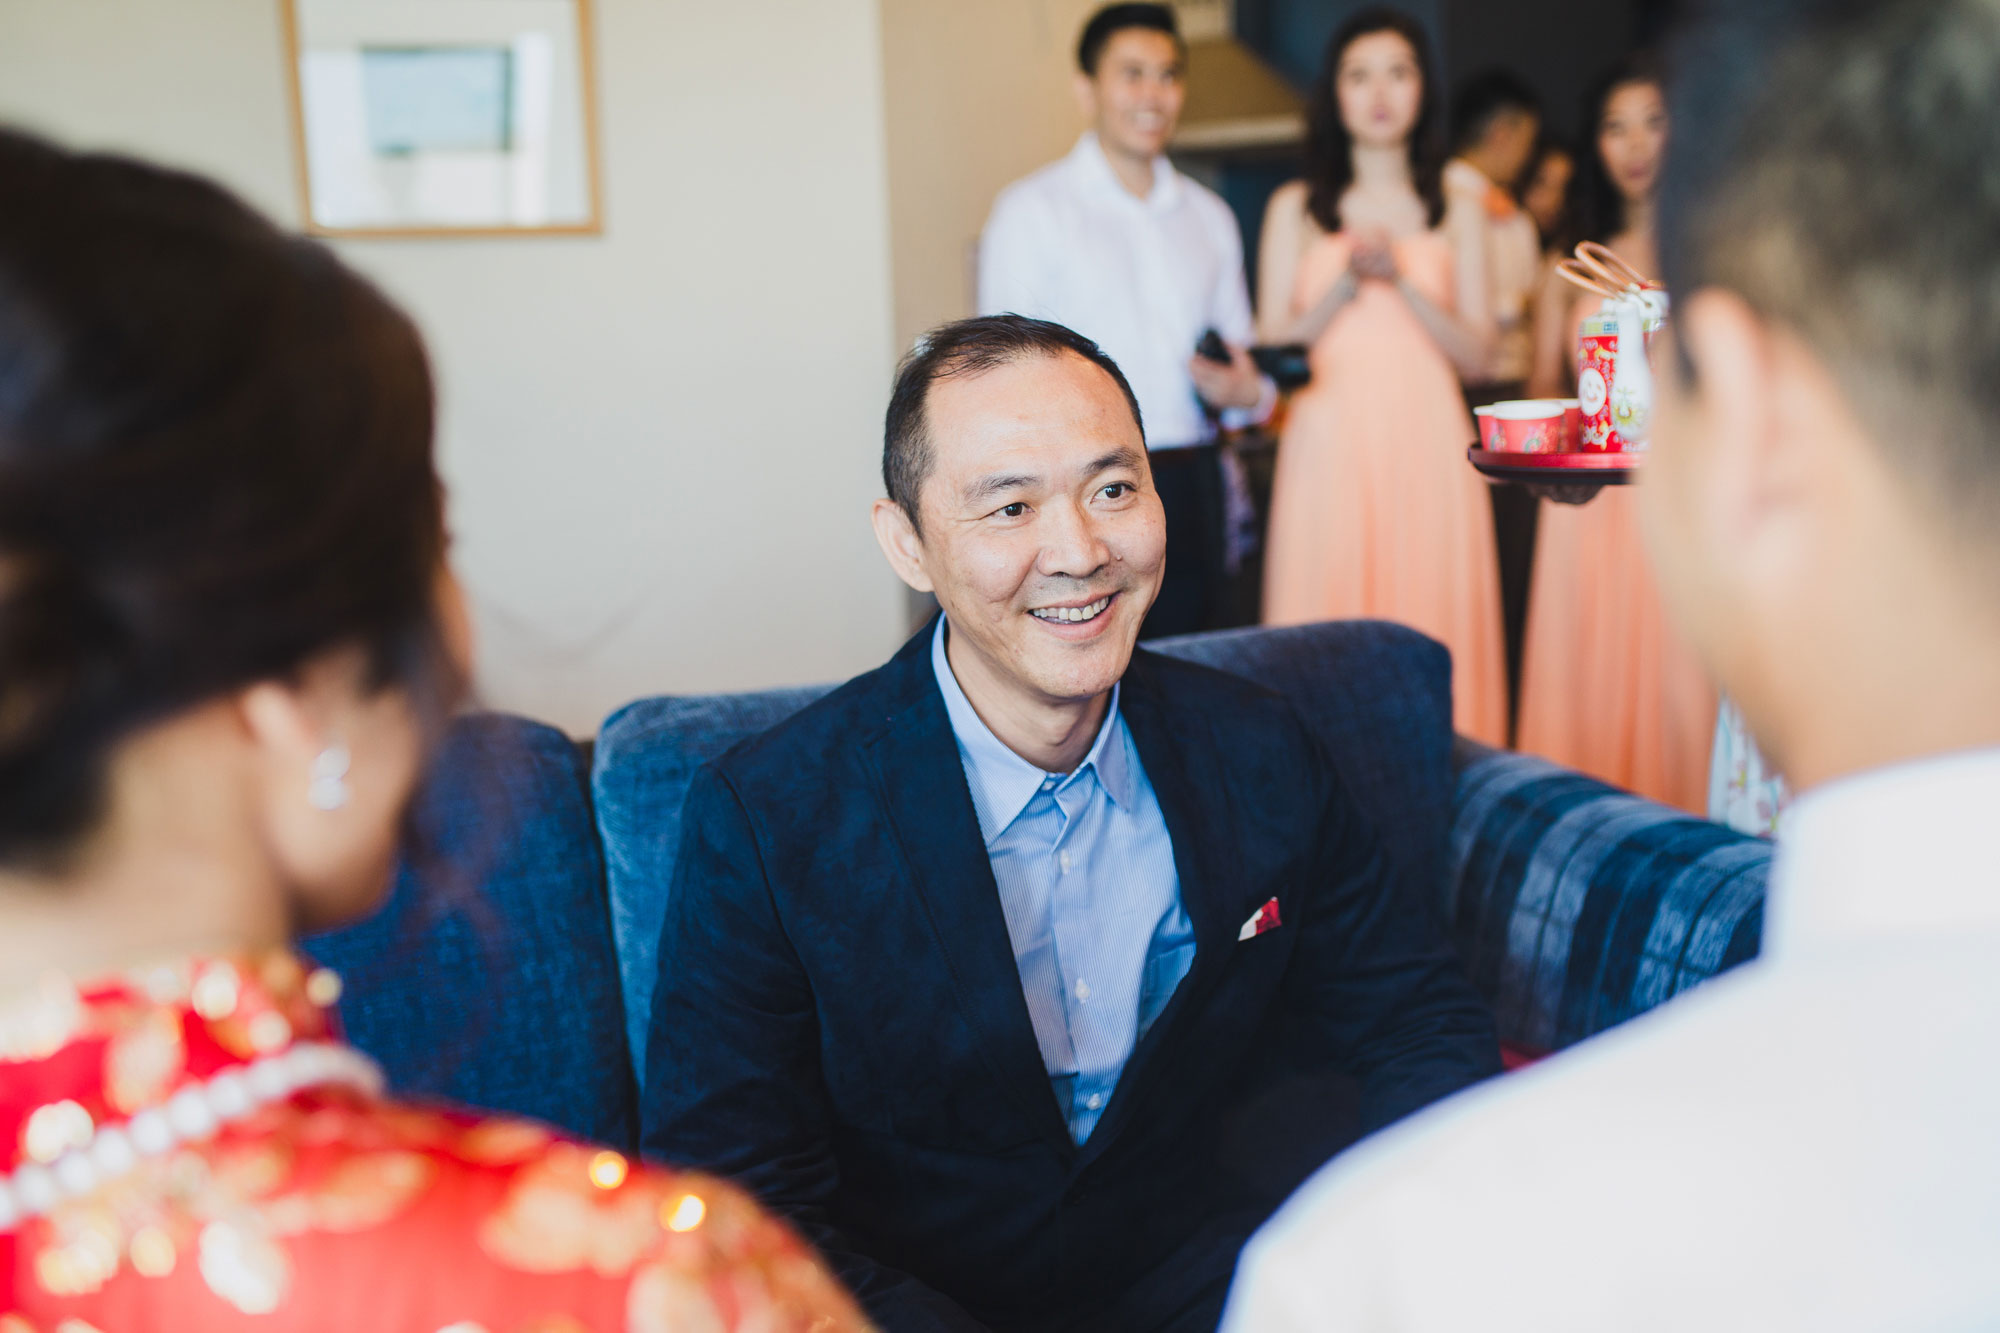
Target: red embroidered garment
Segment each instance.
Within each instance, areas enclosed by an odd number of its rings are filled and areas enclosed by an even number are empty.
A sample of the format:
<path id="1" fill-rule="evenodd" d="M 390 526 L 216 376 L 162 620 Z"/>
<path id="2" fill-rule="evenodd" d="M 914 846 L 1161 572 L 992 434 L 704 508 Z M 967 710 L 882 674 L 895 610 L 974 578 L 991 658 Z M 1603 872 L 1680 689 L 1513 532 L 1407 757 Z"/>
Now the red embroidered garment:
<path id="1" fill-rule="evenodd" d="M 367 1060 L 328 1036 L 338 980 L 279 953 L 256 962 L 191 961 L 81 990 L 53 975 L 36 994 L 0 1009 L 0 1333 L 225 1333 L 229 1330 L 458 1333 L 694 1332 L 841 1333 L 868 1325 L 809 1248 L 736 1189 L 707 1177 L 646 1169 L 528 1122 L 412 1108 L 381 1099 Z"/>

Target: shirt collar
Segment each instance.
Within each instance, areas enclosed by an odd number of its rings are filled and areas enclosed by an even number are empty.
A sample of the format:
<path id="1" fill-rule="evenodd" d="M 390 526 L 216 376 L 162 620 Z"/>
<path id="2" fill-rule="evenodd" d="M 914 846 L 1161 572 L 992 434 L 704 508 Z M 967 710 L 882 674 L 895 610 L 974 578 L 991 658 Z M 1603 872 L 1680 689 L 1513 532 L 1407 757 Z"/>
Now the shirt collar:
<path id="1" fill-rule="evenodd" d="M 1779 960 L 1843 943 L 1919 933 L 2000 928 L 2000 869 L 1989 826 L 2000 807 L 2000 747 L 1937 757 L 1841 779 L 1804 793 L 1787 812 L 1772 872 L 1764 953 Z"/>
<path id="2" fill-rule="evenodd" d="M 1141 200 L 1130 193 L 1114 172 L 1094 130 L 1085 130 L 1070 155 L 1070 160 L 1082 176 L 1102 191 L 1106 191 L 1134 206 L 1153 211 L 1168 211 L 1179 202 L 1181 192 L 1179 175 L 1164 153 L 1153 159 L 1154 183 L 1148 196 Z"/>
<path id="3" fill-rule="evenodd" d="M 1014 822 L 1046 781 L 1058 777 L 1058 791 L 1092 773 L 1114 803 L 1130 812 L 1136 801 L 1135 759 L 1128 729 L 1122 723 L 1119 706 L 1122 682 L 1114 686 L 1105 717 L 1089 752 L 1070 775 L 1049 774 L 1012 751 L 992 733 L 969 701 L 950 666 L 946 650 L 947 619 L 940 614 L 933 638 L 932 664 L 965 768 L 983 838 L 988 847 Z"/>

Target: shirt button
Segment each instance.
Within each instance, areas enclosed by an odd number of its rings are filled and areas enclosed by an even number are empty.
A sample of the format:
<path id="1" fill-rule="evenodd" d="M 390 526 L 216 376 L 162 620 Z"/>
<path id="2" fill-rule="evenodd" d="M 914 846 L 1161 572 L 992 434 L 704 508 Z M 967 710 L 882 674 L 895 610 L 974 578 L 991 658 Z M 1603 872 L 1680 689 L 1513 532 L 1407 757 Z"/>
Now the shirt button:
<path id="1" fill-rule="evenodd" d="M 1088 1001 L 1091 991 L 1087 981 L 1080 979 L 1075 984 L 1075 993 L 1078 1001 Z"/>
<path id="2" fill-rule="evenodd" d="M 1100 1108 L 1102 1103 L 1102 1096 L 1099 1094 L 1091 1094 L 1086 1100 L 1086 1105 L 1088 1109 L 1096 1110 Z"/>
<path id="3" fill-rule="evenodd" d="M 1065 850 L 1059 854 L 1059 863 L 1062 873 L 1067 874 L 1071 868 L 1071 857 L 1069 851 Z"/>

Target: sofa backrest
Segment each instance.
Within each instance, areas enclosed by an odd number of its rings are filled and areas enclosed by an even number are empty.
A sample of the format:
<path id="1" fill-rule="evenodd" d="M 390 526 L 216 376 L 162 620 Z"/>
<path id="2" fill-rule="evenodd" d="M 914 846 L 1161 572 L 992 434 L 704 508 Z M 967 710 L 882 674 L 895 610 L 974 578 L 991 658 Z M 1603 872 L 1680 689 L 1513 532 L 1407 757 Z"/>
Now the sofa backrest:
<path id="1" fill-rule="evenodd" d="M 301 941 L 302 949 L 345 979 L 339 1014 L 351 1041 L 380 1061 L 397 1092 L 534 1117 L 594 1141 L 630 1149 L 637 1141 L 634 1081 L 624 1060 L 624 1004 L 615 971 L 599 844 L 589 807 L 584 760 L 577 746 L 559 731 L 518 717 L 483 713 L 455 721 L 413 813 L 419 844 L 436 849 L 424 862 L 402 866 L 382 910 L 363 922 Z"/>
<path id="2" fill-rule="evenodd" d="M 1248 677 L 1287 696 L 1322 742 L 1359 805 L 1380 831 L 1389 860 L 1427 904 L 1437 903 L 1451 797 L 1450 658 L 1443 648 L 1415 631 L 1385 622 L 1347 621 L 1278 629 L 1249 629 L 1166 640 L 1149 647 Z M 748 694 L 658 697 L 633 703 L 611 716 L 599 735 L 591 785 L 603 847 L 633 1069 L 643 1069 L 658 942 L 680 839 L 681 806 L 694 773 L 737 743 L 783 720 L 832 688 L 823 686 Z"/>
<path id="3" fill-rule="evenodd" d="M 1444 884 L 1447 926 L 1474 982 L 1494 1005 L 1502 1041 L 1530 1052 L 1555 1051 L 1644 1012 L 1758 953 L 1772 844 L 1618 790 L 1532 756 L 1499 752 L 1462 740 L 1459 744 L 1456 807 Z"/>
<path id="4" fill-rule="evenodd" d="M 628 1058 L 635 1083 L 642 1072 L 667 892 L 678 853 L 684 797 L 697 771 L 740 741 L 769 729 L 831 690 L 829 685 L 739 694 L 658 697 L 630 703 L 613 714 L 599 731 L 590 783 L 604 852 L 612 928 L 624 1001 Z"/>

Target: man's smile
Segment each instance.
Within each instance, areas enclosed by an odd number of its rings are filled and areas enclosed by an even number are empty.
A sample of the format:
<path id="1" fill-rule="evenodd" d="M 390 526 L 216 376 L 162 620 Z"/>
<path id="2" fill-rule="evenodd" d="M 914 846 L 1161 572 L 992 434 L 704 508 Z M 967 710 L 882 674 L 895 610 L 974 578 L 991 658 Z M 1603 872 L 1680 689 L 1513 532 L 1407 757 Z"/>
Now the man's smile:
<path id="1" fill-rule="evenodd" d="M 1095 620 L 1107 610 L 1116 598 L 1118 594 L 1110 594 L 1086 604 L 1063 606 L 1054 606 L 1032 609 L 1029 613 L 1036 618 L 1051 623 L 1085 623 Z"/>

